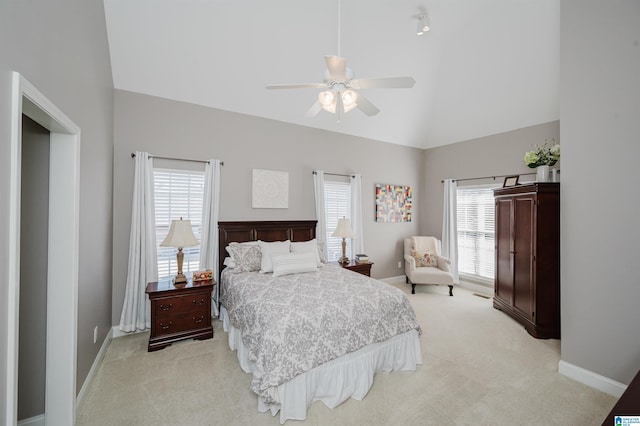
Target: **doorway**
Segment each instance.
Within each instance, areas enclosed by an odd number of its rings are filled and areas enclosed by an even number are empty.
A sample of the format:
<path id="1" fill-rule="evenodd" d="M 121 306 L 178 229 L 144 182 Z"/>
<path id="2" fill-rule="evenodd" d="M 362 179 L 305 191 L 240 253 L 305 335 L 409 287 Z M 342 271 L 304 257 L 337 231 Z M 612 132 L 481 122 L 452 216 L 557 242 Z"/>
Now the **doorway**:
<path id="1" fill-rule="evenodd" d="M 20 281 L 19 285 L 20 299 L 19 313 L 18 400 L 18 420 L 29 420 L 41 419 L 45 411 L 46 359 L 46 317 L 48 253 L 49 179 L 50 147 L 50 132 L 27 116 L 23 115 L 22 124 L 20 248 Z"/>
<path id="2" fill-rule="evenodd" d="M 45 412 L 47 424 L 74 424 L 76 404 L 76 361 L 79 228 L 80 128 L 31 84 L 18 73 L 14 71 L 13 76 L 9 218 L 9 266 L 6 278 L 8 287 L 8 327 L 6 375 L 7 379 L 6 400 L 6 425 L 15 425 L 17 421 L 19 333 L 20 319 L 20 268 L 22 260 L 20 251 L 21 227 L 22 118 L 23 114 L 50 132 L 48 210 L 46 307 Z"/>

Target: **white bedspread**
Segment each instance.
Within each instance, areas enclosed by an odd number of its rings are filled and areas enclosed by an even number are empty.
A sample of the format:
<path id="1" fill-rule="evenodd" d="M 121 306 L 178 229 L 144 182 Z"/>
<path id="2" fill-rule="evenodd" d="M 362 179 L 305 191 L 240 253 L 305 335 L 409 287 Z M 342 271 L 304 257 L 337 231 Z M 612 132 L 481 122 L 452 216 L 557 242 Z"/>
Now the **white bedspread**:
<path id="1" fill-rule="evenodd" d="M 251 389 L 259 395 L 259 410 L 270 410 L 274 415 L 279 409 L 281 423 L 290 418 L 303 420 L 306 416 L 306 407 L 315 400 L 321 400 L 330 407 L 335 407 L 350 396 L 359 399 L 365 396 L 372 383 L 376 371 L 415 369 L 422 359 L 418 337 L 420 329 L 406 295 L 397 288 L 339 267 L 326 266 L 317 272 L 290 275 L 275 278 L 270 274 L 223 272 L 221 279 L 225 327 L 229 332 L 229 344 L 232 349 L 236 349 L 243 369 L 253 373 Z"/>

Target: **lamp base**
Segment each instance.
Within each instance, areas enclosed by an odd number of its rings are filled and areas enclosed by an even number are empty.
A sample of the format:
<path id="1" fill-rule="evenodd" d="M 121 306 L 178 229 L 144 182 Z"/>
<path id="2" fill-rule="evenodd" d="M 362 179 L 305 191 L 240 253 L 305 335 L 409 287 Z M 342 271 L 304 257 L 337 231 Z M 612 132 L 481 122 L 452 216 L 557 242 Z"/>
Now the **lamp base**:
<path id="1" fill-rule="evenodd" d="M 185 275 L 181 273 L 178 273 L 174 279 L 174 284 L 185 284 L 187 283 L 187 279 Z"/>
<path id="2" fill-rule="evenodd" d="M 350 259 L 346 257 L 342 256 L 344 257 L 339 258 L 338 263 L 343 264 L 348 264 L 350 263 Z"/>

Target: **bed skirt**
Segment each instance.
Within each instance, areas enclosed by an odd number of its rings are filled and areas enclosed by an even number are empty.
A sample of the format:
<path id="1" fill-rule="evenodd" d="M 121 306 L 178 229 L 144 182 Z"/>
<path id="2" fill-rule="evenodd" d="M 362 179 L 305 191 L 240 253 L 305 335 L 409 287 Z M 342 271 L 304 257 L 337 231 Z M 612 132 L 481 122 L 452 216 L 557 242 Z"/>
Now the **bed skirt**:
<path id="1" fill-rule="evenodd" d="M 334 408 L 351 397 L 360 401 L 365 397 L 373 383 L 375 373 L 408 370 L 415 370 L 418 364 L 423 364 L 418 332 L 411 330 L 386 341 L 372 344 L 328 362 L 298 376 L 287 382 L 269 390 L 274 400 L 279 402 L 272 404 L 266 404 L 263 398 L 258 395 L 258 411 L 263 412 L 270 411 L 274 417 L 279 411 L 281 425 L 288 419 L 305 420 L 308 406 L 317 401 L 321 401 L 330 408 Z M 230 349 L 237 351 L 240 367 L 247 373 L 253 372 L 255 363 L 249 359 L 247 350 L 242 341 L 240 331 L 232 326 L 225 308 L 221 307 L 220 317 L 223 322 L 224 331 L 228 333 L 228 342 Z"/>

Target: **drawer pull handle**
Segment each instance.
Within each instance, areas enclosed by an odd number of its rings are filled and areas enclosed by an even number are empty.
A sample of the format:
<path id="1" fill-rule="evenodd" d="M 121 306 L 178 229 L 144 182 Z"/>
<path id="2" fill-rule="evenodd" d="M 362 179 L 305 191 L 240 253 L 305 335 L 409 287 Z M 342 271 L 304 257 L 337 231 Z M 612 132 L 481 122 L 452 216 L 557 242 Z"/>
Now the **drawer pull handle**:
<path id="1" fill-rule="evenodd" d="M 192 300 L 193 305 L 194 304 L 201 305 L 205 304 L 206 300 L 205 298 L 201 298 L 199 302 L 195 299 Z"/>
<path id="2" fill-rule="evenodd" d="M 160 309 L 163 311 L 167 311 L 171 309 L 173 305 L 171 302 L 170 304 L 165 306 L 166 305 L 160 304 Z"/>
<path id="3" fill-rule="evenodd" d="M 163 323 L 160 323 L 160 325 L 163 330 L 167 330 L 168 329 L 172 326 L 173 322 L 171 320 L 167 325 L 163 325 Z"/>
<path id="4" fill-rule="evenodd" d="M 195 323 L 199 323 L 203 322 L 204 318 L 204 317 L 202 314 L 198 320 L 196 317 L 194 317 L 192 318 L 194 322 Z"/>

